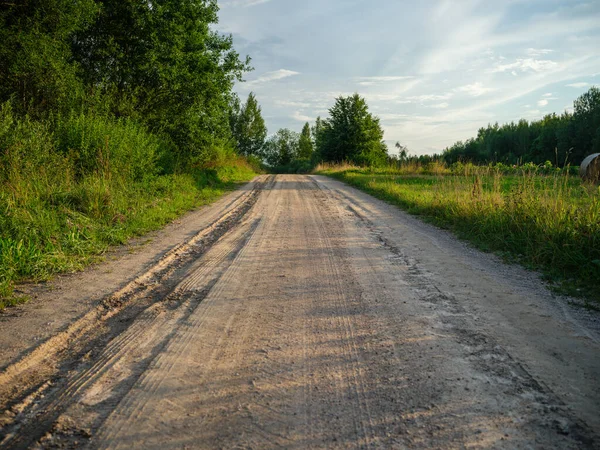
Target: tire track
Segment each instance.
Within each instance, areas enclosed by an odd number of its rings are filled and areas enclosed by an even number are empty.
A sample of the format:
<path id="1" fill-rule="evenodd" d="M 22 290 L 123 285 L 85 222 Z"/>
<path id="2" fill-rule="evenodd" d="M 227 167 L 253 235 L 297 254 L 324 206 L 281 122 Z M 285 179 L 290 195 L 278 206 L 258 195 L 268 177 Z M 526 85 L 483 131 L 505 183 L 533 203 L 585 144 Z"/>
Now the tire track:
<path id="1" fill-rule="evenodd" d="M 116 362 L 120 362 L 143 343 L 145 347 L 150 347 L 148 359 L 160 352 L 171 335 L 171 326 L 183 320 L 203 298 L 219 277 L 219 267 L 238 243 L 244 241 L 248 236 L 239 230 L 227 237 L 226 232 L 235 225 L 255 202 L 262 184 L 258 184 L 258 189 L 253 189 L 232 202 L 227 213 L 184 243 L 177 246 L 168 253 L 153 267 L 108 298 L 103 305 L 85 316 L 63 333 L 49 340 L 14 366 L 10 366 L 0 376 L 1 381 L 8 383 L 14 378 L 54 358 L 57 368 L 67 364 L 71 367 L 68 377 L 45 383 L 42 387 L 12 406 L 12 410 L 16 412 L 15 425 L 5 424 L 2 428 L 0 445 L 10 448 L 26 448 L 38 439 L 52 424 L 69 405 L 82 396 L 82 392 L 106 376 Z M 194 280 L 201 292 L 195 298 L 182 287 L 173 291 L 168 277 L 180 276 L 186 272 L 185 258 L 196 258 L 209 248 L 206 258 L 200 258 L 195 265 L 200 267 Z M 118 320 L 120 315 L 127 313 L 134 308 L 135 321 L 112 339 L 104 334 L 111 330 L 107 322 Z M 152 302 L 137 312 L 137 302 L 145 297 L 158 299 L 159 303 Z M 69 346 L 76 357 L 71 364 L 60 360 L 60 355 L 66 353 Z M 225 233 L 225 246 L 210 247 Z M 99 355 L 96 349 L 101 341 L 107 341 Z M 134 374 L 143 369 L 144 363 L 130 371 Z M 91 331 L 101 332 L 97 337 L 87 336 Z M 130 315 L 123 318 L 126 322 L 133 319 Z M 93 354 L 94 363 L 86 364 Z M 257 226 L 251 225 L 249 230 L 253 232 Z M 50 348 L 48 356 L 42 353 Z"/>

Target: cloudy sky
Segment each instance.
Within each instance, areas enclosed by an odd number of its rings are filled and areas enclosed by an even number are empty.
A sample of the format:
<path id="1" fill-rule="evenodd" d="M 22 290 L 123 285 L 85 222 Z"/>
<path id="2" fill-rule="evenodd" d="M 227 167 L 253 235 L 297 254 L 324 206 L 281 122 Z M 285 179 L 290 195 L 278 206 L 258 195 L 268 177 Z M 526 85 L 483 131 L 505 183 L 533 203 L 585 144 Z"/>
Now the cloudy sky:
<path id="1" fill-rule="evenodd" d="M 390 151 L 397 140 L 407 145 L 412 155 L 439 152 L 457 140 L 475 136 L 478 128 L 490 122 L 506 122 L 522 118 L 537 119 L 548 113 L 570 109 L 574 100 L 592 85 L 600 85 L 600 0 L 453 0 L 424 0 L 419 2 L 399 0 L 222 0 L 218 30 L 233 35 L 235 47 L 242 56 L 250 55 L 254 68 L 236 88 L 243 100 L 250 91 L 255 91 L 270 133 L 284 126 L 299 132 L 305 121 L 313 122 L 318 115 L 326 117 L 337 96 L 358 93 L 367 99 L 371 112 L 380 117 Z"/>

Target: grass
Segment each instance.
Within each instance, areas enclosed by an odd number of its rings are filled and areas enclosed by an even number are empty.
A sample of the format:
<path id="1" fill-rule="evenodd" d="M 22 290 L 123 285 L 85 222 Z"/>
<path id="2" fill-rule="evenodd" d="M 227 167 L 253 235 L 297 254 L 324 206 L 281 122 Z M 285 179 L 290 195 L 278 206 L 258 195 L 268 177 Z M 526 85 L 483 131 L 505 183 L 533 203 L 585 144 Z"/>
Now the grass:
<path id="1" fill-rule="evenodd" d="M 483 250 L 498 253 L 509 260 L 540 271 L 562 292 L 583 297 L 590 308 L 600 307 L 600 187 L 585 183 L 570 174 L 570 170 L 549 172 L 533 170 L 512 171 L 508 175 L 494 167 L 462 167 L 462 174 L 436 162 L 433 167 L 365 169 L 346 165 L 317 167 L 319 173 L 331 176 L 398 206 L 439 226 L 450 230 Z"/>
<path id="2" fill-rule="evenodd" d="M 95 117 L 75 116 L 50 123 L 12 118 L 10 110 L 5 107 L 0 111 L 0 309 L 25 300 L 13 294 L 15 285 L 21 282 L 46 280 L 58 273 L 79 271 L 102 255 L 109 246 L 125 243 L 129 238 L 160 228 L 186 211 L 212 201 L 237 184 L 251 179 L 256 173 L 244 159 L 223 151 L 216 151 L 219 157 L 207 165 L 181 173 L 161 174 L 158 162 L 164 149 L 160 140 L 134 124 L 109 121 Z"/>

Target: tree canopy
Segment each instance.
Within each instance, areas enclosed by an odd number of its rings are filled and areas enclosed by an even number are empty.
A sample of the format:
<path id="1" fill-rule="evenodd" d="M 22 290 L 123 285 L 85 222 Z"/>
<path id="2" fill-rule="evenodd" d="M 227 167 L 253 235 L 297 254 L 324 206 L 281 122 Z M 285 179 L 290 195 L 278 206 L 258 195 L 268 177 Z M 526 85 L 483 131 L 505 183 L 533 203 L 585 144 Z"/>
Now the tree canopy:
<path id="1" fill-rule="evenodd" d="M 300 137 L 299 134 L 286 128 L 284 128 L 279 130 L 266 141 L 263 150 L 263 156 L 268 165 L 274 168 L 277 167 L 281 167 L 289 165 L 298 156 L 299 142 Z"/>
<path id="2" fill-rule="evenodd" d="M 556 165 L 574 164 L 578 165 L 587 155 L 600 151 L 600 89 L 592 87 L 574 102 L 573 113 L 565 112 L 559 115 L 555 113 L 549 114 L 536 121 L 529 122 L 523 119 L 516 123 L 513 122 L 501 125 L 497 123 L 480 128 L 475 138 L 457 142 L 444 150 L 443 157 L 449 163 L 461 160 L 478 163 L 499 162 L 514 164 L 521 162 L 531 162 L 539 164 L 549 161 Z"/>
<path id="3" fill-rule="evenodd" d="M 306 122 L 302 130 L 299 138 L 298 149 L 298 158 L 306 159 L 310 159 L 312 157 L 314 150 L 313 144 L 311 136 L 310 123 Z"/>
<path id="4" fill-rule="evenodd" d="M 261 113 L 261 107 L 259 106 L 254 94 L 251 91 L 245 104 L 239 109 L 239 101 L 235 102 L 232 111 L 232 131 L 239 153 L 246 156 L 260 154 L 265 143 L 267 132 L 264 120 Z"/>
<path id="5" fill-rule="evenodd" d="M 346 97 L 338 97 L 334 105 L 329 111 L 330 117 L 320 122 L 317 138 L 319 155 L 322 160 L 330 162 L 337 162 L 348 161 L 363 165 L 379 165 L 385 163 L 387 159 L 387 148 L 383 140 L 383 132 L 378 118 L 370 113 L 365 99 L 356 94 Z"/>
<path id="6" fill-rule="evenodd" d="M 213 26 L 218 20 L 217 0 L 154 0 L 150 2 L 110 0 L 16 0 L 0 6 L 0 103 L 15 99 L 22 113 L 42 117 L 49 114 L 66 113 L 83 105 L 116 118 L 131 118 L 147 126 L 150 131 L 164 136 L 182 157 L 194 159 L 208 147 L 222 145 L 230 140 L 229 111 L 234 83 L 249 69 L 249 59 L 242 60 L 233 47 L 232 38 L 214 31 Z"/>

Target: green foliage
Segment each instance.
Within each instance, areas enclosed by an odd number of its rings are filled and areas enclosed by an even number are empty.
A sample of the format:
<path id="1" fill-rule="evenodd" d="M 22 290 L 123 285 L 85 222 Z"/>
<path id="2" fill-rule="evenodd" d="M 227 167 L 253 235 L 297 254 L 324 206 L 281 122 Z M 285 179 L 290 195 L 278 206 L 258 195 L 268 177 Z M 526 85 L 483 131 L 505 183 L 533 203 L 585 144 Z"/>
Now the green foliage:
<path id="1" fill-rule="evenodd" d="M 299 141 L 300 137 L 297 133 L 286 128 L 279 130 L 272 136 L 268 139 L 264 146 L 262 155 L 265 161 L 271 168 L 288 166 L 292 161 L 296 159 L 298 155 Z"/>
<path id="2" fill-rule="evenodd" d="M 239 100 L 235 99 L 233 104 L 230 118 L 233 135 L 236 142 L 239 153 L 246 156 L 255 155 L 260 155 L 266 139 L 267 129 L 261 113 L 261 109 L 253 93 L 251 91 L 245 104 L 240 109 L 239 104 Z"/>
<path id="3" fill-rule="evenodd" d="M 387 160 L 387 148 L 383 140 L 383 132 L 378 119 L 368 112 L 368 107 L 365 99 L 356 94 L 348 97 L 338 97 L 334 105 L 329 111 L 330 117 L 320 123 L 316 134 L 317 144 L 317 149 L 322 160 L 328 162 L 336 162 L 347 161 L 362 165 L 383 165 Z"/>
<path id="4" fill-rule="evenodd" d="M 255 172 L 237 153 L 232 140 L 231 110 L 234 105 L 233 85 L 249 67 L 249 59 L 241 61 L 230 38 L 214 31 L 218 9 L 216 0 L 158 0 L 150 2 L 111 0 L 16 0 L 0 4 L 0 197 L 0 308 L 17 280 L 42 279 L 61 271 L 77 270 L 111 244 L 124 242 L 131 235 L 158 227 L 185 210 L 214 198 L 234 181 L 248 180 Z M 249 109 L 260 112 L 255 100 L 249 101 Z"/>
<path id="5" fill-rule="evenodd" d="M 74 36 L 74 57 L 81 65 L 87 85 L 100 87 L 114 98 L 113 108 L 116 115 L 130 115 L 147 124 L 151 131 L 166 133 L 183 158 L 196 159 L 204 149 L 230 138 L 228 115 L 232 85 L 248 67 L 248 60 L 242 62 L 233 48 L 231 36 L 221 36 L 210 27 L 217 22 L 218 7 L 216 1 L 164 0 L 153 2 L 124 2 L 120 0 L 103 0 L 100 14 L 94 24 Z"/>
<path id="6" fill-rule="evenodd" d="M 574 101 L 574 114 L 566 112 L 560 115 L 550 113 L 538 121 L 528 122 L 522 119 L 517 123 L 512 122 L 501 126 L 496 123 L 480 129 L 477 136 L 464 142 L 460 141 L 444 150 L 443 157 L 446 162 L 469 161 L 476 163 L 501 162 L 511 165 L 527 162 L 541 164 L 549 160 L 555 165 L 560 167 L 570 164 L 578 164 L 589 154 L 600 151 L 600 89 L 594 87 Z"/>
<path id="7" fill-rule="evenodd" d="M 314 150 L 309 123 L 307 122 L 304 126 L 301 133 L 299 138 L 298 149 L 298 158 L 309 160 L 312 158 Z"/>
<path id="8" fill-rule="evenodd" d="M 563 287 L 577 286 L 577 293 L 595 301 L 600 301 L 600 234 L 600 188 L 585 184 L 577 177 L 571 177 L 568 171 L 557 171 L 550 163 L 551 175 L 543 175 L 522 170 L 520 174 L 504 175 L 497 168 L 464 165 L 451 167 L 453 175 L 423 175 L 423 172 L 397 174 L 395 166 L 378 169 L 362 169 L 354 167 L 328 168 L 320 172 L 338 178 L 375 196 L 400 206 L 410 212 L 451 230 L 485 250 L 499 252 L 524 265 L 541 269 L 552 279 L 561 283 Z"/>
<path id="9" fill-rule="evenodd" d="M 0 84 L 0 104 L 12 98 L 19 113 L 27 113 L 37 116 L 46 112 L 69 108 L 84 88 L 79 76 L 79 66 L 73 61 L 70 47 L 72 34 L 88 26 L 98 10 L 97 3 L 93 0 L 17 0 L 0 4 Z"/>
<path id="10" fill-rule="evenodd" d="M 157 156 L 162 151 L 161 142 L 141 126 L 123 119 L 113 121 L 95 116 L 75 115 L 47 123 L 15 116 L 9 103 L 0 108 L 0 308 L 11 303 L 10 297 L 14 283 L 25 279 L 42 280 L 58 272 L 78 270 L 104 252 L 108 245 L 123 243 L 130 237 L 161 226 L 186 210 L 214 199 L 235 182 L 245 181 L 254 176 L 254 171 L 231 150 L 216 149 L 212 160 L 204 167 L 181 174 L 157 175 Z"/>

